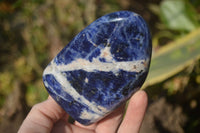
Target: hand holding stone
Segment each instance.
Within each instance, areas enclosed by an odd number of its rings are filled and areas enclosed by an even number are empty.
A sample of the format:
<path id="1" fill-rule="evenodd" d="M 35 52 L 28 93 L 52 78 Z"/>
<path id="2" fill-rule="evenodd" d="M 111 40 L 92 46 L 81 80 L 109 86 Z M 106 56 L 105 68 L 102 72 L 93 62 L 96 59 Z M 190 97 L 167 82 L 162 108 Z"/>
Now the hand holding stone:
<path id="1" fill-rule="evenodd" d="M 151 58 L 151 48 L 152 50 L 150 33 L 146 24 L 142 17 L 135 13 L 127 11 L 119 11 L 121 12 L 116 12 L 103 16 L 92 23 L 77 35 L 49 64 L 44 71 L 43 76 L 44 85 L 51 96 L 69 115 L 82 124 L 87 125 L 97 122 L 109 114 L 118 107 L 126 102 L 133 94 L 137 90 L 141 87 L 144 82 L 148 72 Z"/>

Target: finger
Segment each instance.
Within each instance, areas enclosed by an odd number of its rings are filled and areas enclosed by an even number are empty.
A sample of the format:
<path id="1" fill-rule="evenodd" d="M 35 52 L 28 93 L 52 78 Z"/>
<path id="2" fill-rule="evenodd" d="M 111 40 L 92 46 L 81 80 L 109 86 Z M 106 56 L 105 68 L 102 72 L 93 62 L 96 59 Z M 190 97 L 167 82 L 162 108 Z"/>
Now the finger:
<path id="1" fill-rule="evenodd" d="M 123 117 L 125 106 L 125 104 L 123 104 L 112 113 L 105 118 L 99 122 L 98 123 L 98 124 L 95 131 L 97 132 L 95 133 L 114 133 L 116 132 L 118 128 L 120 123 L 121 123 Z"/>
<path id="2" fill-rule="evenodd" d="M 60 120 L 54 124 L 54 126 L 51 132 L 52 133 L 94 133 L 94 132 L 93 130 L 89 130 L 81 127 L 76 127 L 78 126 L 68 123 L 67 123 L 61 119 L 62 120 Z"/>
<path id="3" fill-rule="evenodd" d="M 109 115 L 105 118 L 99 122 L 92 124 L 88 126 L 85 126 L 81 124 L 76 121 L 75 124 L 76 125 L 82 128 L 91 130 L 95 130 L 96 132 L 97 133 L 106 133 L 104 132 L 112 133 L 116 132 L 117 129 L 122 119 L 123 114 L 125 106 L 125 104 L 123 104 L 123 105 L 116 109 L 113 113 Z"/>
<path id="4" fill-rule="evenodd" d="M 97 126 L 97 123 L 92 124 L 87 126 L 83 125 L 76 121 L 75 122 L 74 124 L 79 127 L 90 130 L 95 130 Z"/>
<path id="5" fill-rule="evenodd" d="M 29 113 L 22 124 L 18 132 L 21 133 L 27 132 L 31 133 L 31 131 L 38 132 L 50 132 L 52 128 L 54 123 L 60 119 L 65 113 L 63 109 L 50 97 L 45 101 L 41 103 L 34 105 Z"/>
<path id="6" fill-rule="evenodd" d="M 137 92 L 131 97 L 129 103 L 125 117 L 122 123 L 119 128 L 118 133 L 138 133 L 143 120 L 147 105 L 148 100 L 146 92 L 141 90 Z"/>

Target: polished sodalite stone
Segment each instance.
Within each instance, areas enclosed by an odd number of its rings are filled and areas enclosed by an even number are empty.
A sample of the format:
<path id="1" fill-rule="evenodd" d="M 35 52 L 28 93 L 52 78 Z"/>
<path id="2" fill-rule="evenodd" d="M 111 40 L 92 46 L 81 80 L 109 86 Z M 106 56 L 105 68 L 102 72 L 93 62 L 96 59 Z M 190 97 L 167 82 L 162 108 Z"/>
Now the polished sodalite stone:
<path id="1" fill-rule="evenodd" d="M 152 47 L 150 34 L 147 25 L 141 16 L 135 13 L 127 11 L 119 11 L 103 16 L 92 23 L 83 30 L 67 45 L 62 50 L 49 64 L 44 71 L 43 76 L 44 85 L 49 93 L 55 100 L 69 115 L 82 124 L 87 125 L 94 123 L 101 119 L 125 102 L 133 93 L 141 87 L 147 75 L 149 68 Z"/>

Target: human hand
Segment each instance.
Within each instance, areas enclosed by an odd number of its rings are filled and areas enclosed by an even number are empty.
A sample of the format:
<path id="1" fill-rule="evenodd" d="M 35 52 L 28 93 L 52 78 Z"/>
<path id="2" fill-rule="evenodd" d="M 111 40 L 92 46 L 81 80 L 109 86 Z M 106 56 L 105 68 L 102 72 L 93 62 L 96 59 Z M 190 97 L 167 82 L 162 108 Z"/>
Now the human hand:
<path id="1" fill-rule="evenodd" d="M 72 124 L 68 122 L 69 115 L 65 113 L 65 111 L 50 97 L 45 101 L 41 103 L 34 105 L 22 124 L 18 132 L 19 133 L 53 133 L 108 133 L 138 133 L 145 113 L 147 105 L 147 101 L 148 101 L 147 95 L 144 91 L 140 90 L 134 94 L 130 99 L 126 114 L 123 120 L 122 120 L 124 112 L 125 106 L 126 105 L 123 105 L 117 109 L 112 113 L 100 121 L 91 125 L 87 126 L 81 125 L 80 123 L 76 122 Z"/>

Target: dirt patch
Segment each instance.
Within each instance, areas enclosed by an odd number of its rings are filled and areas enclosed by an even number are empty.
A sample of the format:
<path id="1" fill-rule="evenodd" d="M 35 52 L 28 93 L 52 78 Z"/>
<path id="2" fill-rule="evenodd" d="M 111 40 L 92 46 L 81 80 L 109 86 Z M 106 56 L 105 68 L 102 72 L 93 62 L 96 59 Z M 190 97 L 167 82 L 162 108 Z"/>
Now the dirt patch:
<path id="1" fill-rule="evenodd" d="M 179 106 L 174 106 L 166 102 L 166 99 L 163 97 L 150 104 L 147 110 L 141 129 L 140 133 L 162 133 L 184 133 L 184 129 L 183 128 L 186 122 L 187 118 L 184 114 L 181 107 Z"/>

